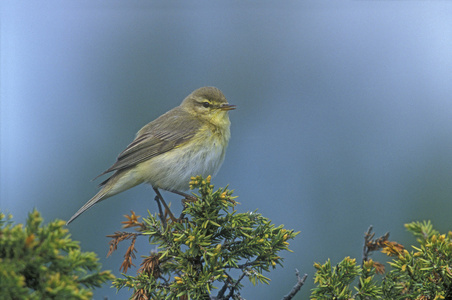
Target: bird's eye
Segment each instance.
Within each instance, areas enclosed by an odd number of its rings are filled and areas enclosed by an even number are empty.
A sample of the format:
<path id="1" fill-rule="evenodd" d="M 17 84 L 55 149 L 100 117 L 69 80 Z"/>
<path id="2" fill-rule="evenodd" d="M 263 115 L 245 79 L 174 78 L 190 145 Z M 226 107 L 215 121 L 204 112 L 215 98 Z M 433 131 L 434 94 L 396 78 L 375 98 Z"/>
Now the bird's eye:
<path id="1" fill-rule="evenodd" d="M 207 102 L 203 102 L 202 105 L 206 108 L 208 108 L 210 105 L 210 103 L 206 101 Z"/>

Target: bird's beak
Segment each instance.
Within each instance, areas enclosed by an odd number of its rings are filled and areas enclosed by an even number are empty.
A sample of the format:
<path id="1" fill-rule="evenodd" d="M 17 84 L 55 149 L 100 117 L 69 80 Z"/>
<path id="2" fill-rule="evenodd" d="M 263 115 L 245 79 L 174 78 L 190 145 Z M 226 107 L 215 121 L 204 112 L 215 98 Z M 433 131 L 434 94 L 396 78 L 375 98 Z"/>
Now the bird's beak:
<path id="1" fill-rule="evenodd" d="M 220 107 L 221 110 L 227 111 L 236 109 L 236 105 L 226 104 L 222 104 Z"/>

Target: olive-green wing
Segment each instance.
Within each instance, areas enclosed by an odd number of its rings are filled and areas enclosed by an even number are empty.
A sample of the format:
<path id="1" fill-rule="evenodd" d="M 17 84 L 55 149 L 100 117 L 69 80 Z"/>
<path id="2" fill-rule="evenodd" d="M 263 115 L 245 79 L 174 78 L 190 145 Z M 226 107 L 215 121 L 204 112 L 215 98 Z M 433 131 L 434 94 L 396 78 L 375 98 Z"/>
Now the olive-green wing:
<path id="1" fill-rule="evenodd" d="M 99 176 L 103 175 L 110 172 L 132 167 L 151 158 L 171 150 L 189 141 L 198 131 L 202 124 L 190 114 L 177 107 L 163 115 L 157 119 L 146 125 L 139 131 L 134 141 L 122 152 L 119 155 L 116 162 L 108 169 Z"/>

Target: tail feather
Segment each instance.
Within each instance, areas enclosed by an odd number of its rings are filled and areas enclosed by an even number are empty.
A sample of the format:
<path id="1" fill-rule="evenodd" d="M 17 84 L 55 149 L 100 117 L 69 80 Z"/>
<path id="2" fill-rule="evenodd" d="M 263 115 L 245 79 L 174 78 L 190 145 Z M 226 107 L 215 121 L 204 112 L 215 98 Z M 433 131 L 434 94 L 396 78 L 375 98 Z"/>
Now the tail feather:
<path id="1" fill-rule="evenodd" d="M 101 184 L 102 186 L 101 190 L 92 198 L 77 211 L 69 220 L 66 224 L 67 225 L 77 218 L 77 217 L 97 203 L 121 192 L 131 188 L 143 182 L 143 180 L 136 178 L 134 170 L 122 170 L 116 172 L 109 178 Z"/>
<path id="2" fill-rule="evenodd" d="M 106 189 L 102 189 L 92 198 L 86 203 L 69 219 L 66 224 L 67 225 L 73 221 L 79 216 L 98 202 L 99 202 L 109 197 L 104 197 L 107 195 L 107 191 L 104 190 Z"/>

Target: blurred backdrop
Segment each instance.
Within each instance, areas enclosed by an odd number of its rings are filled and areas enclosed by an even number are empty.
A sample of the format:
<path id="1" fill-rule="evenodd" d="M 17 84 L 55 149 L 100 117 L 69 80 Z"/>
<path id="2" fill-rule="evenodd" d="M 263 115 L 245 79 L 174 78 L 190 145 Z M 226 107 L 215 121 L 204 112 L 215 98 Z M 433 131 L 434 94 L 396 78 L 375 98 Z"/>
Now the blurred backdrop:
<path id="1" fill-rule="evenodd" d="M 213 181 L 217 187 L 229 184 L 238 197 L 240 212 L 257 210 L 278 225 L 282 224 L 302 233 L 290 244 L 294 253 L 284 252 L 285 266 L 270 273 L 271 285 L 254 287 L 248 281 L 242 296 L 248 299 L 281 299 L 296 283 L 294 268 L 310 276 L 296 299 L 306 299 L 313 285 L 314 263 L 331 258 L 334 265 L 345 256 L 361 258 L 363 234 L 371 223 L 378 236 L 390 230 L 392 239 L 406 244 L 414 242 L 402 225 L 413 220 L 432 220 L 438 230 L 452 230 L 452 2 L 448 1 L 166 1 L 6 1 L 1 4 L 1 155 L 0 210 L 14 214 L 16 222 L 22 222 L 35 206 L 48 222 L 56 217 L 66 220 L 97 191 L 97 182 L 89 181 L 110 166 L 142 126 L 179 104 L 193 89 L 208 85 L 217 86 L 238 109 L 230 113 L 232 137 L 224 165 Z M 119 229 L 123 216 L 131 210 L 143 216 L 156 210 L 152 188 L 142 185 L 98 204 L 69 226 L 73 238 L 81 241 L 82 249 L 98 252 L 105 269 L 112 269 L 118 276 L 125 245 L 107 259 L 108 235 Z M 95 299 L 125 299 L 131 294 L 126 290 L 118 292 L 106 286 L 95 291 Z M 179 197 L 165 194 L 175 208 L 180 210 Z M 145 243 L 137 245 L 142 254 L 146 254 Z"/>

